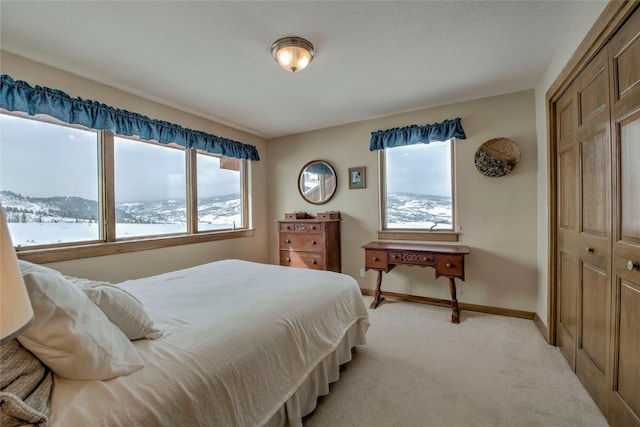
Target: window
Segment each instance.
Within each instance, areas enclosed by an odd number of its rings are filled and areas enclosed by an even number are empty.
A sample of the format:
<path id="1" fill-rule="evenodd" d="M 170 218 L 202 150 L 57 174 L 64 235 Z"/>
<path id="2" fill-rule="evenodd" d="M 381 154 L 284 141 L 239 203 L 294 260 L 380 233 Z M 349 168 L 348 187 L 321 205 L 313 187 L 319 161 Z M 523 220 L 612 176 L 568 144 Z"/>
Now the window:
<path id="1" fill-rule="evenodd" d="M 198 184 L 197 191 L 198 231 L 243 228 L 241 189 L 241 161 L 237 159 L 221 158 L 202 153 L 197 153 L 197 180 Z"/>
<path id="2" fill-rule="evenodd" d="M 176 233 L 185 233 L 187 229 L 186 197 L 187 193 L 185 169 L 185 150 L 123 138 L 114 137 L 116 232 L 116 238 L 157 235 Z"/>
<path id="3" fill-rule="evenodd" d="M 98 240 L 100 235 L 98 197 L 98 186 L 97 133 L 33 120 L 29 120 L 7 115 L 0 115 L 0 199 L 5 210 L 14 245 L 43 245 Z"/>
<path id="4" fill-rule="evenodd" d="M 441 231 L 455 232 L 453 140 L 446 141 L 437 141 L 426 144 L 419 143 L 381 150 L 381 176 L 384 177 L 381 213 L 383 231 Z"/>
<path id="5" fill-rule="evenodd" d="M 246 161 L 197 152 L 177 146 L 116 136 L 106 131 L 92 131 L 55 123 L 1 113 L 0 118 L 0 201 L 5 211 L 13 243 L 23 249 L 35 249 L 136 240 L 169 236 L 185 236 L 243 229 L 247 228 L 246 184 L 244 174 Z M 189 200 L 197 200 L 192 210 Z M 115 218 L 114 225 L 107 219 Z M 121 245 L 116 252 L 124 251 Z"/>

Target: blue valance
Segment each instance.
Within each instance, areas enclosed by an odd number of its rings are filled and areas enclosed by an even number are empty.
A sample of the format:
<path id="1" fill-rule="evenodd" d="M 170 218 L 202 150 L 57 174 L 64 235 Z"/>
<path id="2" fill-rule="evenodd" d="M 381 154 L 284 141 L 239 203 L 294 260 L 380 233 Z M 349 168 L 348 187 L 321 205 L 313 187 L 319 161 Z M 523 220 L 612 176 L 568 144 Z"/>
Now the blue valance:
<path id="1" fill-rule="evenodd" d="M 30 115 L 45 114 L 69 124 L 77 124 L 96 130 L 109 130 L 118 135 L 127 136 L 136 136 L 145 140 L 153 140 L 163 144 L 176 143 L 186 148 L 192 148 L 228 157 L 251 160 L 260 160 L 256 147 L 200 131 L 188 129 L 169 122 L 151 119 L 143 115 L 111 107 L 95 101 L 72 98 L 67 94 L 59 90 L 38 86 L 32 87 L 24 81 L 14 81 L 10 76 L 3 74 L 0 77 L 0 108 L 10 111 L 26 112 Z"/>
<path id="2" fill-rule="evenodd" d="M 452 120 L 446 120 L 441 123 L 437 123 L 423 126 L 413 125 L 401 128 L 396 128 L 372 132 L 370 143 L 370 151 L 421 143 L 427 144 L 434 141 L 445 141 L 453 138 L 466 139 L 464 131 L 462 127 L 460 117 Z"/>

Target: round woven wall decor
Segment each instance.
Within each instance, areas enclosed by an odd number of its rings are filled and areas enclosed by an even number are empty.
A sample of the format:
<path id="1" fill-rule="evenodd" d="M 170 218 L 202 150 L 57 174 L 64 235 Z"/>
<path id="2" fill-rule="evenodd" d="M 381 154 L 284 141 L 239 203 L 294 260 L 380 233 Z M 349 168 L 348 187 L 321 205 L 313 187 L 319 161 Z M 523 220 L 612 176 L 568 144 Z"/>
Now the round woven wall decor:
<path id="1" fill-rule="evenodd" d="M 474 158 L 475 166 L 483 175 L 491 177 L 500 177 L 508 174 L 520 163 L 520 151 L 516 143 L 510 139 L 506 138 L 494 138 L 483 143 L 476 152 Z"/>

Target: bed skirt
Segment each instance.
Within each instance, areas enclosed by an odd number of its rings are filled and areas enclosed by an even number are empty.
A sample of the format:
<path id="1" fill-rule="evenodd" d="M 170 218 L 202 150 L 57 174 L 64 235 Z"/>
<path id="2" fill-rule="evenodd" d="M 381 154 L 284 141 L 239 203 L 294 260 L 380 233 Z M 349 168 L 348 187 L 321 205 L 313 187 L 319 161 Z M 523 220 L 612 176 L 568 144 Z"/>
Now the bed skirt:
<path id="1" fill-rule="evenodd" d="M 339 377 L 340 366 L 352 360 L 352 348 L 366 343 L 366 333 L 369 321 L 361 319 L 352 325 L 334 350 L 317 364 L 298 388 L 283 404 L 264 426 L 277 427 L 281 426 L 292 427 L 302 427 L 302 418 L 315 410 L 318 397 L 328 395 L 330 384 L 338 381 Z"/>

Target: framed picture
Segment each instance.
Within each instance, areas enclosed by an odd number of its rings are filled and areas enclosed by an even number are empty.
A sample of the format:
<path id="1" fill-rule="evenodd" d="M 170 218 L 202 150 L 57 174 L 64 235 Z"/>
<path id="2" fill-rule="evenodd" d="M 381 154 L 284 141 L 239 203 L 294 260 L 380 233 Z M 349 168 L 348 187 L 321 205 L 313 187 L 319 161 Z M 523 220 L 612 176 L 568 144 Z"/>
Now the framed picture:
<path id="1" fill-rule="evenodd" d="M 361 189 L 366 187 L 366 177 L 365 173 L 366 167 L 361 165 L 360 167 L 355 167 L 349 168 L 349 189 Z"/>

